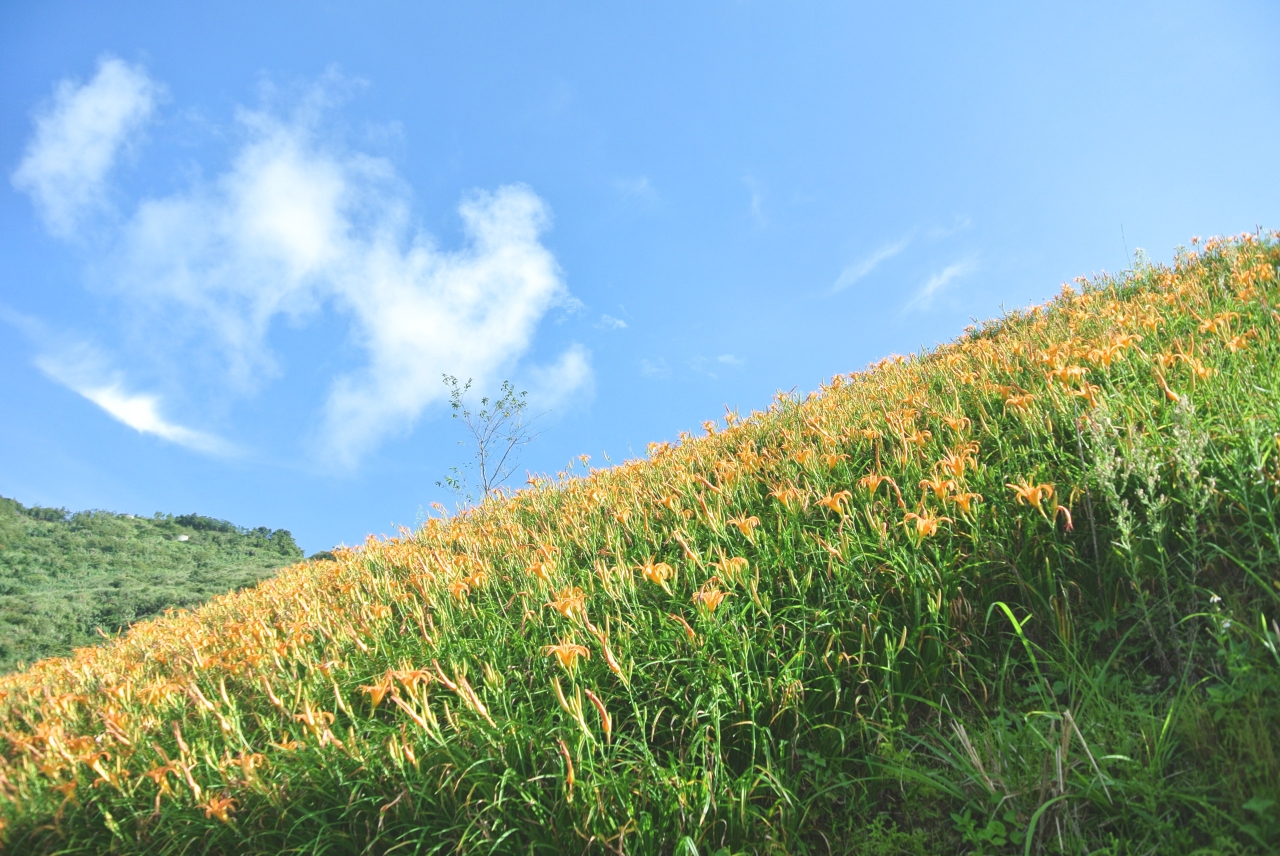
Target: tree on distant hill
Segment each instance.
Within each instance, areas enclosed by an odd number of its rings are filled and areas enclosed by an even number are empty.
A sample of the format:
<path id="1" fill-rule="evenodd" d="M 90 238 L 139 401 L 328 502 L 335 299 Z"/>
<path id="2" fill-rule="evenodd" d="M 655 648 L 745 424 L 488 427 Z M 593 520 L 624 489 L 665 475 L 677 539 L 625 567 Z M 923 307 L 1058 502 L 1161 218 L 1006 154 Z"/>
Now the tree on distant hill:
<path id="1" fill-rule="evenodd" d="M 527 391 L 517 391 L 509 380 L 503 380 L 498 398 L 481 397 L 479 410 L 472 412 L 464 399 L 472 384 L 472 379 L 460 384 L 456 377 L 445 374 L 442 381 L 450 390 L 450 403 L 453 418 L 461 421 L 470 437 L 459 441 L 459 445 L 470 446 L 474 458 L 471 462 L 451 468 L 437 486 L 445 488 L 468 503 L 483 499 L 502 485 L 514 471 L 523 448 L 539 436 L 530 430 L 530 425 L 539 417 L 527 418 Z"/>

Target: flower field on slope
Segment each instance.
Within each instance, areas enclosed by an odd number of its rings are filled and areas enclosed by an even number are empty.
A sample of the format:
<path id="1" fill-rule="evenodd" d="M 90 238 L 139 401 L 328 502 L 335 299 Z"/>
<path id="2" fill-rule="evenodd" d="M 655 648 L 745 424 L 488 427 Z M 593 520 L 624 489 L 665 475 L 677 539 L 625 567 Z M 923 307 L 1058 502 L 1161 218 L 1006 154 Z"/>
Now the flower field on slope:
<path id="1" fill-rule="evenodd" d="M 0 819 L 9 852 L 300 853 L 837 853 L 1265 852 L 1280 836 L 1280 249 L 1276 236 L 1243 236 L 1181 252 L 1174 267 L 1144 266 L 1122 279 L 1103 277 L 918 356 L 887 359 L 801 400 L 780 394 L 769 411 L 705 424 L 705 436 L 651 446 L 649 460 L 549 479 L 395 538 L 369 542 L 190 611 L 136 625 L 124 639 L 0 679 Z"/>

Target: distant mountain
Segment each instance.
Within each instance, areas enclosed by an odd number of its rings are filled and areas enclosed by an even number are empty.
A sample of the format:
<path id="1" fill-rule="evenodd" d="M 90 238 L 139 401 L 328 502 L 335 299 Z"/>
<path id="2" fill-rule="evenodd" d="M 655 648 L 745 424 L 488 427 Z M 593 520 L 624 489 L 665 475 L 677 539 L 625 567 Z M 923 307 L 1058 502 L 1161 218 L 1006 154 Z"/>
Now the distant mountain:
<path id="1" fill-rule="evenodd" d="M 97 511 L 71 513 L 61 508 L 27 507 L 16 501 L 0 497 L 0 671 L 6 672 L 37 659 L 69 653 L 74 647 L 93 644 L 128 627 L 131 622 L 161 614 L 165 609 L 194 606 L 214 596 L 256 583 L 281 567 L 303 560 L 303 553 L 287 530 L 247 529 L 222 520 L 191 514 L 176 516 L 158 513 L 151 518 Z"/>

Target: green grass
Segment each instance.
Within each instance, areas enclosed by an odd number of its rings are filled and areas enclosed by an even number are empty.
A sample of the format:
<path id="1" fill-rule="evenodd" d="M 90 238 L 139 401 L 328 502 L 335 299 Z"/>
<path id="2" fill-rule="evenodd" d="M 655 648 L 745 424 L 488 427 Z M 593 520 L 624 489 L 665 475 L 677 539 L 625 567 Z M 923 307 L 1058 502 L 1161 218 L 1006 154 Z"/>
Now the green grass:
<path id="1" fill-rule="evenodd" d="M 100 643 L 104 635 L 115 635 L 134 622 L 158 615 L 166 609 L 192 607 L 222 593 L 257 583 L 280 568 L 304 558 L 287 530 L 247 529 L 199 515 L 140 517 L 98 511 L 69 513 L 62 509 L 30 508 L 0 496 L 0 672 L 7 672 L 41 658 L 69 654 L 74 647 Z"/>
<path id="2" fill-rule="evenodd" d="M 650 452 L 650 460 L 577 475 L 572 471 L 391 541 L 374 541 L 181 615 L 138 625 L 125 639 L 0 680 L 0 790 L 9 849 L 45 853 L 1100 853 L 1271 853 L 1280 837 L 1280 300 L 1277 238 L 1244 237 L 1181 253 L 1174 269 L 1145 267 L 972 330 L 954 344 L 837 379 L 804 401 L 780 394 L 770 410 Z M 553 645 L 583 646 L 571 666 L 548 654 Z"/>

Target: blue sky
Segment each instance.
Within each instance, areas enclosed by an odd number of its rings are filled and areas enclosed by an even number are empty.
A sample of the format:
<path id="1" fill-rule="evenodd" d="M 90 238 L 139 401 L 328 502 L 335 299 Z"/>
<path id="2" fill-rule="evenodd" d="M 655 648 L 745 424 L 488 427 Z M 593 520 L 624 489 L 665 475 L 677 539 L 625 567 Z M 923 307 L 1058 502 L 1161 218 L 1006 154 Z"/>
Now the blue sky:
<path id="1" fill-rule="evenodd" d="M 765 407 L 777 389 L 807 391 L 829 376 L 955 337 L 971 321 L 1048 297 L 1073 276 L 1125 269 L 1137 247 L 1162 261 L 1193 237 L 1279 227 L 1280 9 L 1267 3 L 998 4 L 622 3 L 43 3 L 5 3 L 0 17 L 0 391 L 0 494 L 33 504 L 139 513 L 196 511 L 245 525 L 289 528 L 309 552 L 410 524 L 431 501 L 452 502 L 435 482 L 467 457 L 439 375 L 473 376 L 486 391 L 511 377 L 544 415 L 519 470 L 556 471 L 579 453 L 620 462 L 724 412 Z"/>

